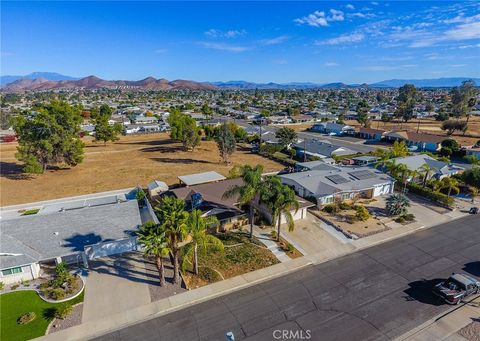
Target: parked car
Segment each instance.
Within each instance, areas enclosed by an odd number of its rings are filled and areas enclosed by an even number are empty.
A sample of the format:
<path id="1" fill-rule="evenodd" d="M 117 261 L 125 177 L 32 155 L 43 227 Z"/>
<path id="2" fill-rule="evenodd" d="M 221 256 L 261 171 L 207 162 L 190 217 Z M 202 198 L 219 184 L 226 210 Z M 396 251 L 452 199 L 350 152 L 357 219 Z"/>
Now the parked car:
<path id="1" fill-rule="evenodd" d="M 469 214 L 478 214 L 479 212 L 479 208 L 477 207 L 471 207 L 469 211 Z"/>
<path id="2" fill-rule="evenodd" d="M 453 273 L 448 279 L 437 284 L 433 289 L 433 293 L 441 298 L 449 304 L 460 304 L 463 299 L 473 294 L 480 293 L 480 282 L 473 278 L 467 275 Z"/>

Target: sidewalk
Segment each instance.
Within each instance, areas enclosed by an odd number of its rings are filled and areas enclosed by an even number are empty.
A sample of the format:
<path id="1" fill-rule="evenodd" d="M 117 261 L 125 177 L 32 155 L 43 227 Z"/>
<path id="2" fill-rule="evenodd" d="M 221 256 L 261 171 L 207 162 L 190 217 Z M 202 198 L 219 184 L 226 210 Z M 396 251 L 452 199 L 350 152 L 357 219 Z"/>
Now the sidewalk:
<path id="1" fill-rule="evenodd" d="M 287 256 L 287 254 L 280 248 L 276 242 L 271 239 L 271 235 L 261 230 L 258 226 L 254 226 L 253 233 L 254 236 L 258 238 L 260 242 L 264 244 L 267 248 L 267 249 L 271 251 L 280 262 L 287 262 L 291 260 L 291 258 Z"/>
<path id="2" fill-rule="evenodd" d="M 459 307 L 453 309 L 449 312 L 445 313 L 433 320 L 429 321 L 396 339 L 395 341 L 439 341 L 443 340 L 454 341 L 472 341 L 471 336 L 477 335 L 477 340 L 480 339 L 480 335 L 476 332 L 480 330 L 480 326 L 471 324 L 480 324 L 480 296 L 475 299 L 470 301 Z M 464 335 L 469 335 L 467 339 Z"/>

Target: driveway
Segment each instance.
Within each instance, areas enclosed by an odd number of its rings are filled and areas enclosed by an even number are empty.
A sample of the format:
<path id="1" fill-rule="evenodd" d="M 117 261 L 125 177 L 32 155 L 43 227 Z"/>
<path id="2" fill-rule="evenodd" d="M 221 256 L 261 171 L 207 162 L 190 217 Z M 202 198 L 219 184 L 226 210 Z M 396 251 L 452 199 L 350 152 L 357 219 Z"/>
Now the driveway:
<path id="1" fill-rule="evenodd" d="M 158 280 L 150 271 L 147 275 L 145 268 L 145 264 L 140 253 L 136 252 L 123 253 L 124 254 L 100 258 L 93 261 L 89 262 L 89 268 L 87 277 L 83 312 L 82 323 L 99 319 L 107 316 L 134 308 L 151 302 L 149 287 L 149 283 L 154 284 L 158 284 Z"/>

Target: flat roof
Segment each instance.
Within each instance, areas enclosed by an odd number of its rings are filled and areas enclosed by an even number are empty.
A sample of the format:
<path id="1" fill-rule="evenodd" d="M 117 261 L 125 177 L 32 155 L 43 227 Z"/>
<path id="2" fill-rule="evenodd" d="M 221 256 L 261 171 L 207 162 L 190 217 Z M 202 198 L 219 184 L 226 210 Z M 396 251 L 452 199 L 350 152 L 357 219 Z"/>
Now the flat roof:
<path id="1" fill-rule="evenodd" d="M 187 186 L 189 186 L 206 183 L 219 181 L 227 179 L 226 178 L 226 177 L 214 171 L 210 171 L 208 172 L 198 173 L 194 174 L 178 176 L 178 179 Z"/>
<path id="2" fill-rule="evenodd" d="M 0 252 L 14 254 L 10 256 L 0 256 L 0 269 L 8 268 L 23 265 L 38 261 L 45 260 L 77 253 L 84 251 L 84 246 L 131 237 L 142 222 L 137 200 L 130 200 L 96 206 L 84 207 L 57 212 L 24 216 L 11 219 L 1 219 L 0 244 Z"/>

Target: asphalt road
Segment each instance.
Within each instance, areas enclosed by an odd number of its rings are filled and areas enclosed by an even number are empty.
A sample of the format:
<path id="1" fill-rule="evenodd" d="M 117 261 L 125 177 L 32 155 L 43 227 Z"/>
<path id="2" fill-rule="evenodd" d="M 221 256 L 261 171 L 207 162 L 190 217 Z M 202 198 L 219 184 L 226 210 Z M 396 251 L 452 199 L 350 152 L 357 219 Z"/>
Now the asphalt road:
<path id="1" fill-rule="evenodd" d="M 288 275 L 148 321 L 137 324 L 98 338 L 98 340 L 225 340 L 225 333 L 232 330 L 236 340 L 283 340 L 296 338 L 282 338 L 282 330 L 288 330 L 286 336 L 306 337 L 310 334 L 312 340 L 389 340 L 402 334 L 449 308 L 431 294 L 431 287 L 437 281 L 453 272 L 467 273 L 480 279 L 480 216 L 472 215 L 343 257 L 316 266 L 312 266 Z"/>

